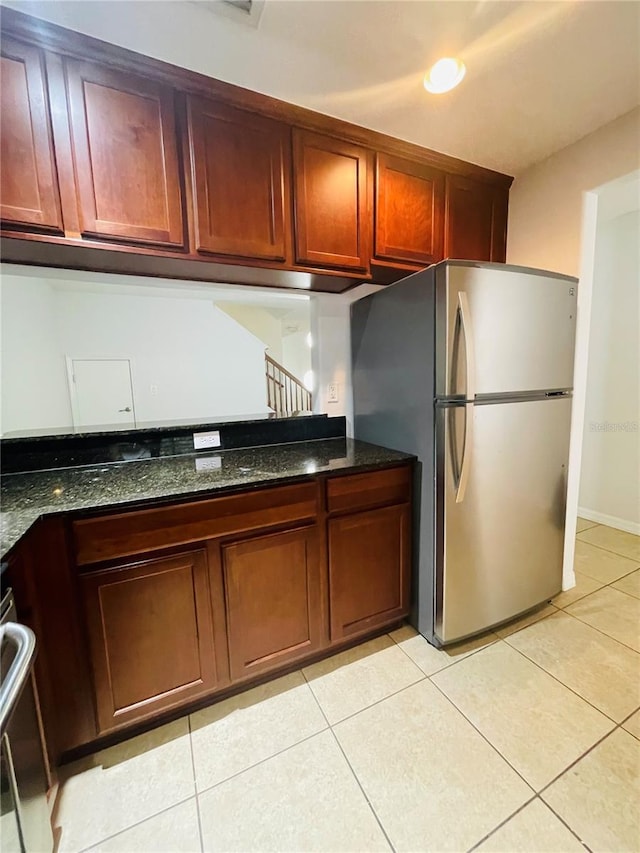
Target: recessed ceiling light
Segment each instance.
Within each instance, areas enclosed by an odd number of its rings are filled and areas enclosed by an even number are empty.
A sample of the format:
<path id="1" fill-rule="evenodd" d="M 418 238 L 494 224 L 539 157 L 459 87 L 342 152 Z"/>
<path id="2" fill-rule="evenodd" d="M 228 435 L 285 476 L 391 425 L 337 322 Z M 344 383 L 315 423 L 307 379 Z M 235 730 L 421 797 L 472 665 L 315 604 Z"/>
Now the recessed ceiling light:
<path id="1" fill-rule="evenodd" d="M 442 58 L 435 63 L 426 74 L 424 80 L 424 88 L 431 93 L 440 94 L 449 91 L 458 85 L 464 77 L 467 69 L 461 60 L 454 58 Z"/>

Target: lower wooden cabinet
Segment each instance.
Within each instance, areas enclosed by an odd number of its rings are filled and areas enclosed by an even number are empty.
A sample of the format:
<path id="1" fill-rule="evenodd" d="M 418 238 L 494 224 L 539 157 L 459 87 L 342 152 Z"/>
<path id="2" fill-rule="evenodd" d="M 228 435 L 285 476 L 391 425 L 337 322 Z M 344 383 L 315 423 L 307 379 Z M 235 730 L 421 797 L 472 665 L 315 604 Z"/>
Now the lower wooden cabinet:
<path id="1" fill-rule="evenodd" d="M 224 584 L 231 680 L 245 678 L 312 653 L 320 647 L 322 632 L 322 614 L 317 534 L 314 527 L 273 534 L 225 545 L 220 549 Z"/>
<path id="2" fill-rule="evenodd" d="M 234 688 L 296 666 L 398 623 L 409 611 L 412 464 L 406 463 L 372 471 L 311 477 L 295 483 L 108 513 L 97 511 L 42 519 L 10 561 L 9 574 L 20 612 L 43 642 L 37 663 L 45 725 L 54 764 L 111 735 L 123 736 L 132 726 L 164 720 L 168 712 L 184 712 Z"/>
<path id="3" fill-rule="evenodd" d="M 213 690 L 218 683 L 206 555 L 205 551 L 192 551 L 173 557 L 147 560 L 140 563 L 88 573 L 80 578 L 89 637 L 99 734 L 115 728 L 183 703 Z"/>
<path id="4" fill-rule="evenodd" d="M 328 534 L 331 641 L 336 641 L 369 631 L 406 615 L 409 608 L 410 562 L 410 504 L 405 503 L 365 511 L 336 518 L 330 520 Z"/>

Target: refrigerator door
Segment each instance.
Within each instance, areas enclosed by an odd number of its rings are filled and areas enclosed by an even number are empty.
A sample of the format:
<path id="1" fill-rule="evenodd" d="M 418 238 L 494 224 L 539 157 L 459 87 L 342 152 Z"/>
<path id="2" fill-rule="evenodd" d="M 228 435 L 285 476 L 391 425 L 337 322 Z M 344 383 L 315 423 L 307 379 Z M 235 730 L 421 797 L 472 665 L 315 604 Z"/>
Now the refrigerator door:
<path id="1" fill-rule="evenodd" d="M 572 388 L 577 290 L 577 279 L 517 267 L 452 261 L 436 266 L 436 396 L 440 398 L 482 399 L 517 394 L 524 396 L 542 392 Z"/>
<path id="2" fill-rule="evenodd" d="M 436 568 L 435 635 L 443 644 L 458 640 L 513 617 L 556 595 L 561 589 L 565 506 L 571 403 L 570 397 L 470 405 L 440 405 L 436 407 Z"/>

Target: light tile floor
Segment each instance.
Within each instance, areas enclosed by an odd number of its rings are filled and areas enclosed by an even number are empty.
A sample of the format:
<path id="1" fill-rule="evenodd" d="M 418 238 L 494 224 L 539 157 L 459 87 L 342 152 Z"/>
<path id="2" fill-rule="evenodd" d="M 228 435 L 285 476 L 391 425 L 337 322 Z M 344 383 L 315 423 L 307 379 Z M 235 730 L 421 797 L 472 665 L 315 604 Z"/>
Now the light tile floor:
<path id="1" fill-rule="evenodd" d="M 57 819 L 63 830 L 59 851 L 124 853 L 173 853 L 177 851 L 469 851 L 560 853 L 564 851 L 640 851 L 640 538 L 579 519 L 576 587 L 528 616 L 448 650 L 436 650 L 407 626 L 66 767 Z"/>

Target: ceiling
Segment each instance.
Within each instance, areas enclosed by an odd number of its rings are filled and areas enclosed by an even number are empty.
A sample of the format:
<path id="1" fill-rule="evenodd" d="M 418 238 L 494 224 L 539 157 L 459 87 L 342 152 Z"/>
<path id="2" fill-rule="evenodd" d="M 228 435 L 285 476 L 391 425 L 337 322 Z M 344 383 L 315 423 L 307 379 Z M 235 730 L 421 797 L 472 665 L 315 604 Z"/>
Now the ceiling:
<path id="1" fill-rule="evenodd" d="M 265 0 L 258 27 L 216 13 L 198 0 L 172 0 L 151 3 L 138 0 L 56 0 L 5 0 L 5 4 L 155 57 L 513 175 L 636 107 L 640 102 L 640 3 L 635 0 L 525 0 L 284 0 Z M 459 55 L 467 64 L 467 76 L 459 88 L 442 96 L 427 95 L 421 84 L 425 69 L 442 55 Z"/>

